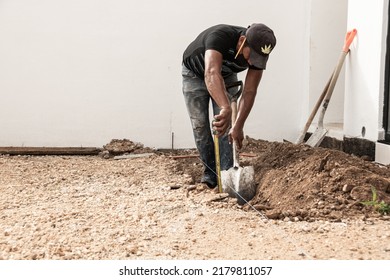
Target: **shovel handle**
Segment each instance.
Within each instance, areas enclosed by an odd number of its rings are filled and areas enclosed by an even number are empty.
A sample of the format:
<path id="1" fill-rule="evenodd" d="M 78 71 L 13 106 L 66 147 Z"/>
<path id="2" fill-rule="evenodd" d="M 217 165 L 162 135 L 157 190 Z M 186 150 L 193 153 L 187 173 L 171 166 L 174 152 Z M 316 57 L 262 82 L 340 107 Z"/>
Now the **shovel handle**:
<path id="1" fill-rule="evenodd" d="M 357 33 L 357 31 L 358 30 L 354 29 L 352 30 L 348 32 L 347 32 L 344 45 L 343 48 L 343 52 L 347 53 L 349 50 L 351 44 L 355 37 Z"/>
<path id="2" fill-rule="evenodd" d="M 239 167 L 238 151 L 236 146 L 236 142 L 237 141 L 233 140 L 233 166 L 235 167 Z M 232 114 L 232 124 L 233 126 L 235 122 L 237 117 L 237 100 L 232 100 L 231 104 Z"/>
<path id="3" fill-rule="evenodd" d="M 344 62 L 345 58 L 349 52 L 349 48 L 358 30 L 354 29 L 348 32 L 347 31 L 345 42 L 343 48 L 343 50 L 340 55 L 338 64 L 337 65 L 335 69 L 327 92 L 323 103 L 323 107 L 320 115 L 318 123 L 319 127 L 323 127 L 323 121 L 324 115 L 326 111 L 331 97 L 340 72 Z"/>
<path id="4" fill-rule="evenodd" d="M 231 101 L 237 101 L 241 94 L 243 90 L 243 82 L 241 81 L 237 81 L 230 84 L 226 85 L 226 90 L 229 90 L 231 88 L 238 87 L 238 89 L 235 93 L 231 95 Z"/>
<path id="5" fill-rule="evenodd" d="M 237 118 L 237 101 L 232 101 L 231 104 L 232 113 L 231 120 L 233 126 Z"/>
<path id="6" fill-rule="evenodd" d="M 222 188 L 221 173 L 220 153 L 219 144 L 219 139 L 217 134 L 214 134 L 214 140 L 215 158 L 216 165 L 217 181 L 219 193 L 221 193 L 223 192 Z"/>
<path id="7" fill-rule="evenodd" d="M 333 72 L 327 83 L 316 103 L 304 127 L 300 135 L 295 143 L 296 144 L 301 144 L 303 141 L 306 135 L 307 131 L 308 131 L 313 120 L 326 95 L 330 85 L 331 81 L 333 77 L 334 73 Z"/>

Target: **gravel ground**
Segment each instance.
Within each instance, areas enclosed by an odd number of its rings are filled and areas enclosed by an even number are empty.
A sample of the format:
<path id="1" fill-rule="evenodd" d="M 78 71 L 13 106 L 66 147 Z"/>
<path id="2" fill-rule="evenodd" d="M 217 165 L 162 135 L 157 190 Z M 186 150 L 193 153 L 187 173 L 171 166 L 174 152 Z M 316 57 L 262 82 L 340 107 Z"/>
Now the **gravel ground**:
<path id="1" fill-rule="evenodd" d="M 10 260 L 51 259 L 89 259 L 100 260 L 115 259 L 266 259 L 278 260 L 325 259 L 363 259 L 390 260 L 390 221 L 385 217 L 368 217 L 364 215 L 344 218 L 337 222 L 325 220 L 307 221 L 295 221 L 291 219 L 268 220 L 262 213 L 238 205 L 235 200 L 193 181 L 192 176 L 181 171 L 177 161 L 168 156 L 155 154 L 151 156 L 118 160 L 84 156 L 0 156 L 0 259 Z"/>

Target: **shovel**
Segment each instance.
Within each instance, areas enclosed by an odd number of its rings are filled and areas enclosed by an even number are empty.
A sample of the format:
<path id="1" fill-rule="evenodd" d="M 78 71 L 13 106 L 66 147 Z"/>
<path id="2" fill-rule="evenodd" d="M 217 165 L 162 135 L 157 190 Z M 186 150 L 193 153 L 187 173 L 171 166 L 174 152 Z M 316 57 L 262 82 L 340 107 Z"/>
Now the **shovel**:
<path id="1" fill-rule="evenodd" d="M 349 48 L 358 30 L 354 29 L 351 31 L 347 32 L 346 37 L 342 51 L 339 58 L 338 63 L 331 78 L 331 80 L 322 105 L 322 109 L 319 116 L 318 125 L 315 131 L 307 141 L 306 144 L 313 147 L 318 147 L 321 143 L 326 135 L 328 131 L 323 125 L 324 116 L 326 112 L 331 97 L 336 83 L 340 72 L 344 62 L 345 58 L 349 51 Z"/>
<path id="2" fill-rule="evenodd" d="M 217 182 L 219 193 L 222 193 L 223 191 L 221 173 L 220 150 L 219 147 L 219 139 L 216 131 L 213 131 L 214 137 L 214 144 L 215 156 L 216 168 Z M 237 100 L 241 94 L 243 85 L 242 81 L 237 81 L 227 86 L 226 87 L 226 91 L 227 90 L 231 88 L 238 87 L 238 91 L 232 96 L 232 100 L 238 101 Z"/>
<path id="3" fill-rule="evenodd" d="M 229 194 L 229 196 L 237 198 L 238 205 L 243 205 L 254 197 L 256 191 L 255 187 L 254 174 L 254 170 L 253 166 L 241 167 L 239 164 L 239 155 L 236 147 L 236 143 L 237 142 L 233 141 L 233 166 L 227 170 L 221 171 L 221 178 L 223 191 Z M 233 97 L 231 101 L 232 113 L 232 125 L 235 121 L 237 116 L 237 97 Z"/>
<path id="4" fill-rule="evenodd" d="M 333 74 L 332 74 L 327 83 L 320 96 L 315 105 L 301 133 L 295 143 L 296 144 L 300 144 L 303 142 L 307 132 L 318 110 L 322 103 L 329 88 L 329 86 L 333 76 Z"/>
<path id="5" fill-rule="evenodd" d="M 214 144 L 215 156 L 216 168 L 217 182 L 219 193 L 221 193 L 223 192 L 221 176 L 221 170 L 220 157 L 219 140 L 218 136 L 216 132 L 212 132 L 214 133 Z"/>

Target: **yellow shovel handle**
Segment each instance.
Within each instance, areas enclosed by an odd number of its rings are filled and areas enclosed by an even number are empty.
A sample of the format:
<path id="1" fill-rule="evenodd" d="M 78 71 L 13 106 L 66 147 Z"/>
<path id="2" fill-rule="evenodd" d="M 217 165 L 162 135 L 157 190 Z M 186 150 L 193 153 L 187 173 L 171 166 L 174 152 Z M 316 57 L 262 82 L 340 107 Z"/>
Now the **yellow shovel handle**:
<path id="1" fill-rule="evenodd" d="M 224 192 L 222 190 L 221 172 L 220 156 L 219 143 L 219 139 L 217 134 L 214 134 L 214 138 L 215 154 L 216 168 L 217 178 L 218 188 L 220 193 Z"/>

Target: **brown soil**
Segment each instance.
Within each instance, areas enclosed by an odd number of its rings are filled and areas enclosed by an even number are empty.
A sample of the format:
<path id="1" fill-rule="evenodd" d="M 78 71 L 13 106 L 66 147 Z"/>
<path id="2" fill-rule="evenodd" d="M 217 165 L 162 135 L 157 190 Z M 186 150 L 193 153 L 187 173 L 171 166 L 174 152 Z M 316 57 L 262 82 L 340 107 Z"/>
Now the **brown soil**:
<path id="1" fill-rule="evenodd" d="M 271 142 L 247 138 L 241 151 L 240 165 L 245 166 L 253 166 L 255 170 L 255 179 L 257 187 L 257 193 L 254 199 L 250 201 L 250 205 L 245 205 L 244 210 L 256 209 L 265 210 L 265 217 L 272 219 L 288 219 L 313 221 L 320 219 L 338 222 L 345 218 L 353 218 L 365 216 L 382 216 L 378 213 L 382 210 L 390 213 L 390 209 L 384 207 L 380 208 L 379 203 L 383 201 L 384 205 L 390 205 L 390 167 L 377 164 L 359 157 L 335 150 L 323 148 L 314 148 L 304 145 L 297 145 L 289 143 Z M 202 173 L 199 158 L 180 160 L 178 167 L 183 173 L 190 174 L 194 184 L 198 182 Z M 373 196 L 375 192 L 377 203 L 373 203 Z"/>
<path id="2" fill-rule="evenodd" d="M 241 154 L 241 164 L 254 166 L 256 176 L 257 194 L 249 204 L 240 207 L 234 199 L 198 183 L 203 169 L 195 150 L 177 151 L 157 151 L 126 140 L 114 140 L 106 146 L 102 156 L 0 156 L 0 259 L 360 259 L 390 259 L 390 220 L 387 213 L 390 202 L 390 168 L 339 151 L 287 143 L 269 142 L 247 138 Z M 128 157 L 115 157 L 124 153 L 130 153 Z"/>
<path id="3" fill-rule="evenodd" d="M 358 157 L 339 151 L 321 148 L 312 148 L 305 145 L 297 145 L 286 143 L 273 143 L 261 141 L 256 141 L 249 139 L 247 149 L 259 155 L 246 163 L 255 166 L 258 187 L 257 197 L 251 202 L 255 204 L 259 203 L 272 207 L 271 211 L 266 211 L 267 215 L 279 218 L 296 217 L 300 220 L 312 220 L 320 218 L 332 221 L 340 221 L 344 218 L 362 217 L 362 215 L 375 216 L 378 209 L 365 206 L 360 202 L 369 202 L 373 200 L 373 190 L 377 196 L 378 202 L 383 202 L 390 205 L 390 168 L 366 161 Z M 382 209 L 390 212 L 388 208 Z"/>

